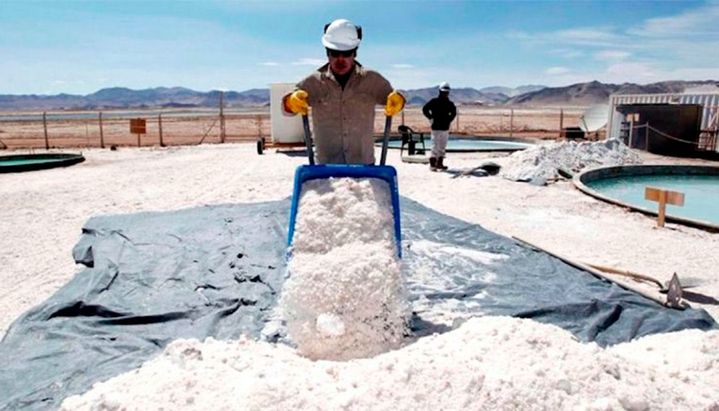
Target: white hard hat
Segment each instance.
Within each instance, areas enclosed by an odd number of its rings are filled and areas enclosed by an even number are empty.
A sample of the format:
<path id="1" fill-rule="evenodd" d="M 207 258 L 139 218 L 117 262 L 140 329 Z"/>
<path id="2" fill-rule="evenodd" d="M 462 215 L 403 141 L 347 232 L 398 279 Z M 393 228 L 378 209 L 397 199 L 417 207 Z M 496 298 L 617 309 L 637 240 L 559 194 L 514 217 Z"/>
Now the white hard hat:
<path id="1" fill-rule="evenodd" d="M 448 82 L 442 82 L 439 86 L 439 90 L 442 91 L 450 91 L 450 86 Z"/>
<path id="2" fill-rule="evenodd" d="M 358 47 L 362 37 L 362 30 L 360 26 L 357 26 L 348 20 L 344 19 L 337 19 L 325 26 L 322 38 L 322 43 L 326 48 L 334 50 L 343 51 L 352 50 Z"/>

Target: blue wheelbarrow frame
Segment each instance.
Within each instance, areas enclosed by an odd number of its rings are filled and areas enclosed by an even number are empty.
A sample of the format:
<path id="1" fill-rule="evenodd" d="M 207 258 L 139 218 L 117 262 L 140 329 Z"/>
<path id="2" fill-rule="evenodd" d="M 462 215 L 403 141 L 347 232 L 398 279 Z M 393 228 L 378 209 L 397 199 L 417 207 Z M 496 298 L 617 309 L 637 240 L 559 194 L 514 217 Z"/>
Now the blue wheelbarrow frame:
<path id="1" fill-rule="evenodd" d="M 306 146 L 310 165 L 302 165 L 297 168 L 295 173 L 287 242 L 289 248 L 292 244 L 302 185 L 309 180 L 347 177 L 354 178 L 376 178 L 386 181 L 389 185 L 393 211 L 395 236 L 398 257 L 401 258 L 401 230 L 399 196 L 397 180 L 397 173 L 394 167 L 385 165 L 389 132 L 391 128 L 391 117 L 386 117 L 384 136 L 380 165 L 333 164 L 315 165 L 308 119 L 307 115 L 303 115 L 303 120 Z"/>

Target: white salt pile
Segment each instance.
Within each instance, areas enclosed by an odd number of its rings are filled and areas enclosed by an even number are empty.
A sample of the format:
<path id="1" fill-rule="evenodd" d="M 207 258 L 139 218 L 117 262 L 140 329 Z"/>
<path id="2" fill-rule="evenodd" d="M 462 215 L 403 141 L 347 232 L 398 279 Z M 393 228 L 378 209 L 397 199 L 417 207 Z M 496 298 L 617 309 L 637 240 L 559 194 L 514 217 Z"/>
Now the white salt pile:
<path id="1" fill-rule="evenodd" d="M 611 166 L 642 163 L 640 157 L 618 139 L 608 139 L 603 141 L 591 142 L 554 142 L 535 146 L 515 153 L 508 157 L 501 170 L 501 175 L 508 179 L 516 181 L 527 181 L 543 183 L 558 176 L 558 168 L 573 172 L 578 172 L 586 168 L 602 166 Z"/>
<path id="2" fill-rule="evenodd" d="M 291 256 L 288 266 L 289 277 L 284 284 L 279 304 L 281 315 L 286 322 L 288 336 L 297 345 L 299 352 L 313 359 L 343 360 L 375 355 L 398 347 L 407 331 L 409 308 L 394 237 L 394 222 L 389 185 L 383 180 L 371 178 L 358 179 L 344 178 L 315 179 L 304 183 L 297 213 Z"/>
<path id="3" fill-rule="evenodd" d="M 67 398 L 62 405 L 63 410 L 121 410 L 298 409 L 366 409 L 389 410 L 440 409 L 467 409 L 702 410 L 716 410 L 719 402 L 719 330 L 707 332 L 692 330 L 651 336 L 605 349 L 592 344 L 578 343 L 571 334 L 555 326 L 510 317 L 483 317 L 469 320 L 459 328 L 445 334 L 426 337 L 409 346 L 368 359 L 357 359 L 346 362 L 310 361 L 288 346 L 248 340 L 225 342 L 209 339 L 202 343 L 195 340 L 178 340 L 169 345 L 163 354 L 138 369 L 96 385 L 87 394 Z M 676 347 L 671 341 L 683 341 Z"/>

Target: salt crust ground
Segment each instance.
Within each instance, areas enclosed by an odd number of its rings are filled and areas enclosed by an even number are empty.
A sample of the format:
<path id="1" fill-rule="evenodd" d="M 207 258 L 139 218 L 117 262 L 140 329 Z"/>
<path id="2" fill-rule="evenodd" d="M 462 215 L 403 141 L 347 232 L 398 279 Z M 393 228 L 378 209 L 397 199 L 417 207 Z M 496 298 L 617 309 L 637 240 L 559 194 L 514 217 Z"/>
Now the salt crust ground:
<path id="1" fill-rule="evenodd" d="M 287 346 L 247 340 L 224 342 L 208 339 L 204 344 L 194 340 L 178 340 L 171 344 L 164 353 L 135 370 L 99 384 L 83 396 L 70 397 L 63 402 L 62 410 L 247 409 L 251 410 L 342 409 L 412 410 L 417 409 L 483 409 L 678 410 L 716 409 L 719 405 L 719 332 L 686 331 L 680 334 L 684 343 L 682 351 L 665 342 L 673 335 L 651 336 L 604 350 L 593 344 L 578 344 L 571 334 L 554 326 L 508 317 L 484 317 L 469 320 L 455 331 L 423 338 L 404 348 L 370 358 L 345 362 L 311 361 L 298 355 Z"/>
<path id="2" fill-rule="evenodd" d="M 0 226 L 0 332 L 4 333 L 11 322 L 23 312 L 45 300 L 79 270 L 71 260 L 71 248 L 78 241 L 82 224 L 93 215 L 173 210 L 210 204 L 267 201 L 287 198 L 291 192 L 294 167 L 305 162 L 305 158 L 273 153 L 257 156 L 253 143 L 236 145 L 136 149 L 122 148 L 118 151 L 85 150 L 86 162 L 69 168 L 25 173 L 0 175 L 0 208 L 4 211 Z M 514 182 L 498 177 L 453 177 L 444 173 L 429 173 L 425 166 L 400 162 L 397 151 L 391 151 L 387 161 L 398 169 L 400 194 L 446 214 L 475 223 L 505 236 L 517 236 L 574 259 L 644 273 L 667 282 L 673 272 L 699 285 L 691 291 L 715 298 L 719 295 L 719 279 L 715 273 L 719 262 L 719 235 L 673 224 L 658 230 L 651 218 L 600 202 L 584 195 L 566 181 L 543 187 Z M 668 365 L 678 370 L 689 364 L 712 364 L 716 368 L 716 353 L 701 352 L 700 346 L 717 347 L 715 333 L 685 332 L 647 337 L 658 341 L 652 351 L 662 354 L 642 355 L 643 360 L 668 357 Z M 501 164 L 508 160 L 495 154 L 450 154 L 446 162 L 453 168 L 472 168 L 489 159 Z M 699 160 L 679 160 L 640 153 L 645 164 L 702 164 Z M 491 345 L 491 356 L 506 358 L 513 350 L 505 344 Z M 715 318 L 719 318 L 719 306 L 692 304 L 708 310 Z M 675 372 L 668 378 L 684 378 Z"/>

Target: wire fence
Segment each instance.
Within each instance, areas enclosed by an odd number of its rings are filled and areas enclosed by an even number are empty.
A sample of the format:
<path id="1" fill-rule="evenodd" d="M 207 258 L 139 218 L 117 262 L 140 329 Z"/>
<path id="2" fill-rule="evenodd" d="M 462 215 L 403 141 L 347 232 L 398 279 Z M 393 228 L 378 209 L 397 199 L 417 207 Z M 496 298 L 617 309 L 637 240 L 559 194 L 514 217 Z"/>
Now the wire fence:
<path id="1" fill-rule="evenodd" d="M 651 152 L 652 144 L 665 146 L 667 141 L 681 143 L 672 145 L 673 148 L 684 146 L 682 149 L 702 152 L 707 151 L 713 152 L 717 151 L 717 138 L 719 134 L 718 130 L 703 130 L 696 134 L 697 140 L 689 140 L 669 134 L 652 126 L 648 123 L 642 124 L 634 124 L 626 121 L 622 126 L 620 137 L 625 141 L 627 145 L 633 148 L 639 148 Z"/>
<path id="2" fill-rule="evenodd" d="M 505 137 L 521 137 L 550 139 L 566 137 L 567 130 L 578 130 L 579 121 L 583 108 L 529 109 L 491 108 L 476 108 L 459 106 L 455 120 L 451 126 L 451 133 L 480 136 L 487 135 Z M 420 108 L 410 108 L 401 113 L 398 125 L 404 124 L 417 131 L 430 133 L 431 129 L 430 124 L 423 115 Z M 585 138 L 602 138 L 604 134 L 594 133 Z M 379 121 L 375 123 L 375 129 L 378 130 Z"/>
<path id="3" fill-rule="evenodd" d="M 0 149 L 133 146 L 159 146 L 246 142 L 253 142 L 260 138 L 271 139 L 271 124 L 268 106 L 239 112 L 211 110 L 193 112 L 183 111 L 160 111 L 152 110 L 128 112 L 106 111 L 23 113 L 0 114 Z M 533 109 L 481 108 L 459 106 L 457 117 L 452 125 L 451 133 L 470 135 L 487 135 L 509 137 L 561 138 L 566 129 L 576 128 L 583 110 L 579 108 Z M 393 120 L 393 133 L 400 124 L 405 124 L 419 132 L 430 133 L 430 125 L 419 107 L 408 107 Z M 144 118 L 146 126 L 144 134 L 133 134 L 130 130 L 130 119 Z M 374 132 L 381 134 L 384 128 L 384 117 L 378 109 Z M 591 138 L 602 138 L 603 134 L 594 134 Z"/>

